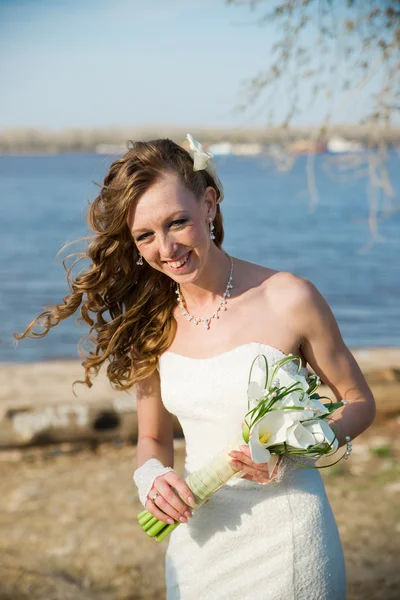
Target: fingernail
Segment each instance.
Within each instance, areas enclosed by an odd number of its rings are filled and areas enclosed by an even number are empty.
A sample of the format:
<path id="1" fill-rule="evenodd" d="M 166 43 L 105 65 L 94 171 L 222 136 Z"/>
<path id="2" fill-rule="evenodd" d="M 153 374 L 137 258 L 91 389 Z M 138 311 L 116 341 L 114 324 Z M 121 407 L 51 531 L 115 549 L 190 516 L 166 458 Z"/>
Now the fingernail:
<path id="1" fill-rule="evenodd" d="M 234 467 L 238 467 L 239 465 L 240 464 L 236 461 L 231 461 L 231 465 Z"/>
<path id="2" fill-rule="evenodd" d="M 193 497 L 191 496 L 190 495 L 187 499 L 189 503 L 190 504 L 195 505 L 195 501 Z"/>
<path id="3" fill-rule="evenodd" d="M 173 524 L 174 522 L 175 521 L 171 518 L 168 518 L 167 521 L 169 524 Z"/>
<path id="4" fill-rule="evenodd" d="M 229 456 L 235 457 L 236 456 L 236 452 L 234 451 L 230 452 L 229 451 Z"/>
<path id="5" fill-rule="evenodd" d="M 192 517 L 192 513 L 189 511 L 185 511 L 184 516 L 188 518 Z"/>
<path id="6" fill-rule="evenodd" d="M 181 516 L 180 519 L 181 522 L 183 523 L 187 523 L 187 519 L 185 517 Z"/>

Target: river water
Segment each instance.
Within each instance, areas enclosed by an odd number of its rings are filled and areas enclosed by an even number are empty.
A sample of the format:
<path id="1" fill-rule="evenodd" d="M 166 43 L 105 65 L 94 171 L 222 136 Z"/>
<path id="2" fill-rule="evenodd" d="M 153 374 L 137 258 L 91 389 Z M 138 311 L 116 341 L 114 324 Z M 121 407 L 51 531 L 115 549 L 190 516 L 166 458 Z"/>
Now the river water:
<path id="1" fill-rule="evenodd" d="M 400 211 L 381 222 L 380 231 L 387 240 L 375 242 L 369 249 L 368 206 L 365 180 L 353 177 L 342 183 L 329 173 L 327 156 L 316 156 L 315 176 L 319 199 L 315 209 L 311 211 L 306 178 L 306 157 L 299 157 L 289 172 L 278 172 L 271 161 L 263 157 L 230 157 L 217 158 L 219 175 L 225 186 L 225 198 L 222 205 L 226 235 L 224 246 L 228 253 L 275 269 L 293 272 L 312 281 L 329 302 L 347 344 L 352 347 L 385 346 L 400 346 Z M 16 345 L 11 335 L 16 331 L 22 331 L 32 318 L 46 306 L 60 301 L 68 292 L 63 267 L 55 259 L 56 252 L 66 243 L 86 234 L 84 215 L 88 202 L 98 193 L 93 181 L 100 182 L 114 157 L 92 155 L 73 155 L 0 157 L 0 362 L 23 362 L 77 356 L 77 341 L 87 330 L 76 325 L 74 318 L 61 324 L 41 340 L 25 340 Z M 400 158 L 393 150 L 388 161 L 391 180 L 396 196 L 391 202 L 400 206 Z"/>

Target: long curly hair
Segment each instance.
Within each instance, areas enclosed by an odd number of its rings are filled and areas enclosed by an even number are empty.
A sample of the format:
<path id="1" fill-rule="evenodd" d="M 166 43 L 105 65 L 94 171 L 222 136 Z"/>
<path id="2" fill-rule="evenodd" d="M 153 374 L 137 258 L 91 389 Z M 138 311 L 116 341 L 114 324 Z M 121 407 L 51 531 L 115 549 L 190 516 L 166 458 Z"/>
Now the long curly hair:
<path id="1" fill-rule="evenodd" d="M 90 332 L 80 340 L 78 347 L 85 373 L 83 383 L 90 387 L 102 364 L 108 359 L 107 374 L 113 389 L 128 390 L 134 383 L 151 375 L 157 367 L 159 356 L 169 348 L 175 336 L 176 324 L 173 312 L 177 302 L 174 281 L 166 275 L 150 267 L 146 262 L 141 266 L 136 265 L 139 255 L 127 223 L 129 208 L 166 172 L 175 172 L 182 183 L 199 199 L 209 185 L 216 190 L 218 199 L 222 198 L 222 187 L 218 179 L 205 170 L 193 171 L 193 159 L 186 150 L 169 139 L 130 142 L 126 154 L 113 162 L 100 187 L 101 191 L 89 206 L 87 221 L 94 235 L 76 241 L 85 241 L 85 250 L 68 256 L 62 262 L 66 272 L 70 293 L 57 305 L 48 307 L 34 319 L 22 334 L 13 334 L 16 339 L 44 337 L 54 327 L 80 309 L 80 319 L 90 326 Z M 215 243 L 220 249 L 224 235 L 220 207 L 218 203 L 214 226 Z M 90 260 L 89 265 L 73 277 L 72 270 L 79 261 Z M 68 269 L 66 261 L 74 256 L 74 263 Z M 40 331 L 34 331 L 35 326 L 39 326 Z"/>

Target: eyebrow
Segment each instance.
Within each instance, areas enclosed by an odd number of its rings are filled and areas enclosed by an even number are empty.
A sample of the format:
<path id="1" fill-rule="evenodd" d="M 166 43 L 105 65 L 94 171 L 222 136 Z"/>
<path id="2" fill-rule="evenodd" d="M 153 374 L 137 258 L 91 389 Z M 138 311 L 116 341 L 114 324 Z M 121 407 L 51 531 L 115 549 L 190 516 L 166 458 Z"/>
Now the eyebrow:
<path id="1" fill-rule="evenodd" d="M 187 213 L 181 210 L 174 213 L 164 220 L 164 223 L 167 223 L 175 219 L 179 216 L 186 216 L 187 218 Z M 141 233 L 149 231 L 150 228 L 146 227 L 148 228 L 142 227 L 144 228 L 139 228 L 131 231 L 133 235 L 137 235 Z"/>

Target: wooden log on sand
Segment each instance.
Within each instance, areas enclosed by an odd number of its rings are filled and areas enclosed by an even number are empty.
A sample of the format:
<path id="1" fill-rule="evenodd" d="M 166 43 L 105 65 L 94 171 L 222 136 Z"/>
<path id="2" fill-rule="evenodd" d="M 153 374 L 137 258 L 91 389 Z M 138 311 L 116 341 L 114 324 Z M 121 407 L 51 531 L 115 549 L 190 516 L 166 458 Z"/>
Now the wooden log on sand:
<path id="1" fill-rule="evenodd" d="M 126 440 L 137 441 L 138 429 L 134 389 L 128 393 L 113 390 L 104 372 L 99 373 L 90 389 L 83 385 L 77 384 L 74 389 L 76 396 L 72 389 L 73 382 L 82 379 L 83 369 L 78 361 L 51 361 L 47 362 L 22 364 L 0 364 L 0 374 L 2 385 L 0 389 L 0 448 L 26 446 L 36 444 L 85 441 Z M 174 434 L 179 437 L 182 433 L 179 422 L 174 418 Z"/>
<path id="2" fill-rule="evenodd" d="M 129 440 L 137 442 L 138 428 L 134 390 L 127 392 L 119 392 L 112 389 L 104 372 L 100 372 L 91 389 L 78 384 L 75 388 L 76 397 L 72 390 L 72 383 L 82 378 L 83 371 L 79 361 L 53 361 L 40 363 L 18 364 L 0 364 L 0 375 L 2 383 L 0 387 L 0 448 L 21 447 L 49 443 L 74 442 L 82 441 Z M 377 404 L 377 415 L 379 419 L 389 418 L 400 414 L 400 347 L 353 350 L 353 352 L 373 390 Z M 178 421 L 173 417 L 175 437 L 182 437 L 182 431 Z M 332 398 L 330 390 L 322 386 L 321 393 Z"/>

